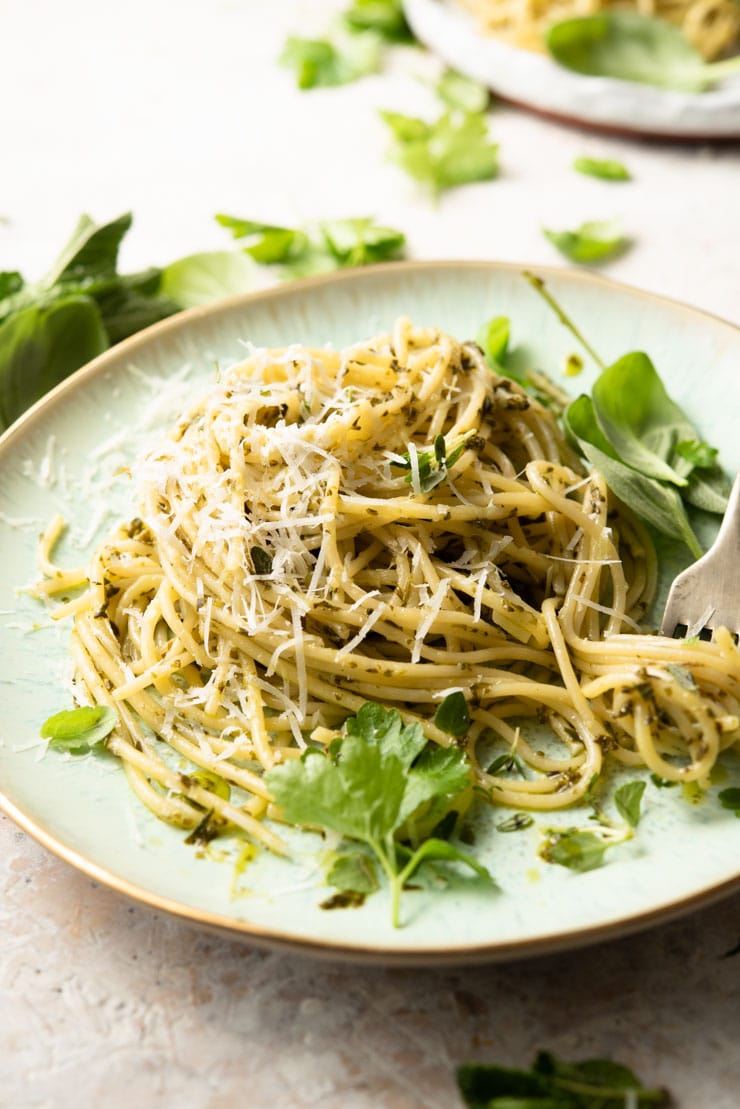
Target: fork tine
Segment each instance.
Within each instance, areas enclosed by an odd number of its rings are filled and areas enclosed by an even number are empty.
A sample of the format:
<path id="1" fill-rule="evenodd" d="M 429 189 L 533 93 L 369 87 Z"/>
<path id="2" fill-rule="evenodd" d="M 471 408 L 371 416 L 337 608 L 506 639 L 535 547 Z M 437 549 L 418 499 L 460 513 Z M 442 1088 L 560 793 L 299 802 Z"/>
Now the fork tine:
<path id="1" fill-rule="evenodd" d="M 661 635 L 674 636 L 678 627 L 686 627 L 686 636 L 709 632 L 723 625 L 736 635 L 740 635 L 740 471 L 735 479 L 723 520 L 714 543 L 706 553 L 690 567 L 678 575 L 671 586 L 660 627 Z"/>

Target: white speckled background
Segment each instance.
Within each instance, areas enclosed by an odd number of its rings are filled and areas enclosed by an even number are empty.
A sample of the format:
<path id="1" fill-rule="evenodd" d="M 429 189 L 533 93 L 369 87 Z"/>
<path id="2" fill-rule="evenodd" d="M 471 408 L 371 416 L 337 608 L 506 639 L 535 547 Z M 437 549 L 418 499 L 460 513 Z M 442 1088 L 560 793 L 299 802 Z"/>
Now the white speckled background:
<path id="1" fill-rule="evenodd" d="M 386 137 L 374 109 L 426 112 L 434 101 L 413 75 L 432 71 L 423 55 L 399 51 L 386 74 L 342 89 L 300 94 L 274 60 L 287 31 L 318 32 L 341 3 L 300 0 L 134 0 L 124 5 L 91 0 L 0 0 L 0 98 L 2 150 L 0 269 L 22 268 L 31 278 L 44 270 L 83 209 L 102 219 L 132 207 L 137 220 L 125 248 L 124 264 L 131 268 L 228 243 L 210 217 L 219 210 L 280 222 L 369 213 L 406 231 L 414 257 L 486 257 L 540 264 L 558 261 L 540 226 L 567 227 L 590 218 L 620 216 L 635 246 L 607 270 L 615 278 L 683 299 L 740 323 L 740 148 L 666 145 L 606 139 L 500 107 L 492 115 L 492 132 L 502 148 L 499 180 L 459 190 L 433 205 L 385 159 Z M 541 1047 L 574 1057 L 608 1053 L 632 1065 L 646 1080 L 668 1084 L 680 1109 L 734 1109 L 739 1097 L 740 955 L 727 956 L 740 940 L 740 897 L 633 938 L 575 953 L 501 967 L 429 971 L 354 968 L 259 952 L 133 905 L 66 867 L 0 816 L 0 1105 L 4 1109 L 137 1106 L 206 1109 L 321 1106 L 327 1109 L 443 1109 L 456 1106 L 454 1064 L 469 1057 L 523 1064 Z M 636 177 L 629 186 L 612 186 L 573 174 L 569 165 L 581 153 L 623 159 Z"/>

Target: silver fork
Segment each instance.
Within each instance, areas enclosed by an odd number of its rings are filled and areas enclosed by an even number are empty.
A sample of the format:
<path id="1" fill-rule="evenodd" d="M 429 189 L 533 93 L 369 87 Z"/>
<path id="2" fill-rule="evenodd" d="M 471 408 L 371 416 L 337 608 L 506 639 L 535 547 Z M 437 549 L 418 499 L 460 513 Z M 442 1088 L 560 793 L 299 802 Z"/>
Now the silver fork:
<path id="1" fill-rule="evenodd" d="M 715 628 L 723 626 L 736 636 L 740 636 L 740 472 L 734 482 L 720 530 L 711 548 L 691 566 L 677 576 L 671 587 L 660 627 L 661 634 L 669 636 L 682 635 L 709 638 Z"/>

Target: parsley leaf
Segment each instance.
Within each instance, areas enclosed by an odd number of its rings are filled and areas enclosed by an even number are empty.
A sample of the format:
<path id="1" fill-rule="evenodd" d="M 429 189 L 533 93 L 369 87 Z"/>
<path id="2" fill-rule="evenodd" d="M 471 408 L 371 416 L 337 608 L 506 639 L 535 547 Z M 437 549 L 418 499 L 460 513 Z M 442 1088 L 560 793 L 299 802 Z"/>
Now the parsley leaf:
<path id="1" fill-rule="evenodd" d="M 428 838 L 412 851 L 401 846 L 396 837 L 403 825 L 426 805 L 441 803 L 446 812 L 453 800 L 471 784 L 469 765 L 462 750 L 427 746 L 420 724 L 404 725 L 399 713 L 369 702 L 345 725 L 345 735 L 333 744 L 331 756 L 312 749 L 301 758 L 274 768 L 264 777 L 269 790 L 289 823 L 321 826 L 334 831 L 349 840 L 362 842 L 372 851 L 388 881 L 391 892 L 391 916 L 394 927 L 400 923 L 400 895 L 404 885 L 423 862 L 430 859 L 463 863 L 482 877 L 491 877 L 478 862 L 443 840 Z M 435 822 L 443 815 L 435 811 Z"/>
<path id="2" fill-rule="evenodd" d="M 488 136 L 488 122 L 483 112 L 470 112 L 454 109 L 444 112 L 436 121 L 428 123 L 422 119 L 387 111 L 380 111 L 381 117 L 392 132 L 394 144 L 391 150 L 391 158 L 413 178 L 429 188 L 435 195 L 446 189 L 469 183 L 494 178 L 498 171 L 498 145 L 491 142 Z"/>
<path id="3" fill-rule="evenodd" d="M 341 36 L 336 34 L 330 38 L 314 39 L 291 36 L 287 39 L 279 59 L 281 64 L 294 70 L 298 87 L 303 90 L 319 87 L 344 85 L 379 69 L 380 57 L 378 36 L 370 33 Z"/>
<path id="4" fill-rule="evenodd" d="M 440 99 L 451 108 L 470 113 L 476 113 L 484 111 L 487 107 L 490 99 L 490 92 L 486 86 L 452 69 L 446 69 L 437 83 L 435 90 Z"/>
<path id="5" fill-rule="evenodd" d="M 41 727 L 41 738 L 49 739 L 51 747 L 71 751 L 81 751 L 89 749 L 106 738 L 118 723 L 118 715 L 114 709 L 109 706 L 86 706 L 57 713 L 48 718 Z"/>
<path id="6" fill-rule="evenodd" d="M 631 173 L 624 164 L 616 160 L 604 159 L 596 159 L 588 157 L 578 157 L 573 164 L 573 169 L 582 174 L 599 178 L 605 180 L 622 182 L 632 180 Z"/>
<path id="7" fill-rule="evenodd" d="M 544 234 L 565 257 L 578 264 L 597 264 L 614 258 L 624 252 L 629 245 L 629 240 L 625 238 L 617 224 L 611 221 L 587 221 L 575 230 L 558 230 L 544 229 Z"/>

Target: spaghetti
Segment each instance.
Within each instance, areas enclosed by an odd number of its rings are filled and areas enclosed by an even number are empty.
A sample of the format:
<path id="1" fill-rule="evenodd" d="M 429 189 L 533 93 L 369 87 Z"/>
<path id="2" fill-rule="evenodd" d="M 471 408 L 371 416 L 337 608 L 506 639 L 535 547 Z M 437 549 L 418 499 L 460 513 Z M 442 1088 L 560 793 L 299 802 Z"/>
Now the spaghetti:
<path id="1" fill-rule="evenodd" d="M 396 708 L 437 744 L 452 743 L 433 718 L 448 693 L 462 690 L 472 719 L 465 743 L 475 777 L 494 802 L 545 811 L 569 806 L 583 797 L 605 761 L 647 768 L 667 781 L 704 782 L 720 752 L 740 737 L 740 654 L 729 633 L 720 629 L 712 642 L 677 642 L 640 630 L 656 581 L 656 558 L 645 529 L 611 496 L 598 474 L 584 474 L 550 410 L 486 365 L 478 347 L 401 319 L 392 333 L 341 351 L 298 347 L 253 351 L 244 363 L 229 369 L 138 468 L 138 517 L 120 526 L 95 552 L 87 571 L 57 571 L 51 555 L 62 521 L 53 523 L 43 540 L 41 593 L 51 597 L 77 583 L 85 590 L 54 613 L 74 616 L 72 640 L 78 699 L 116 707 L 120 723 L 107 740 L 140 800 L 164 820 L 192 828 L 205 808 L 278 852 L 282 841 L 262 819 L 275 813 L 262 775 L 277 763 L 299 756 L 310 741 L 326 746 L 367 699 Z M 529 768 L 521 779 L 486 769 L 497 745 Z"/>
<path id="2" fill-rule="evenodd" d="M 474 15 L 483 30 L 516 46 L 544 51 L 544 35 L 550 26 L 565 19 L 595 15 L 601 12 L 615 10 L 633 10 L 642 15 L 658 17 L 679 26 L 686 37 L 708 61 L 740 50 L 740 7 L 735 0 L 461 0 Z"/>

